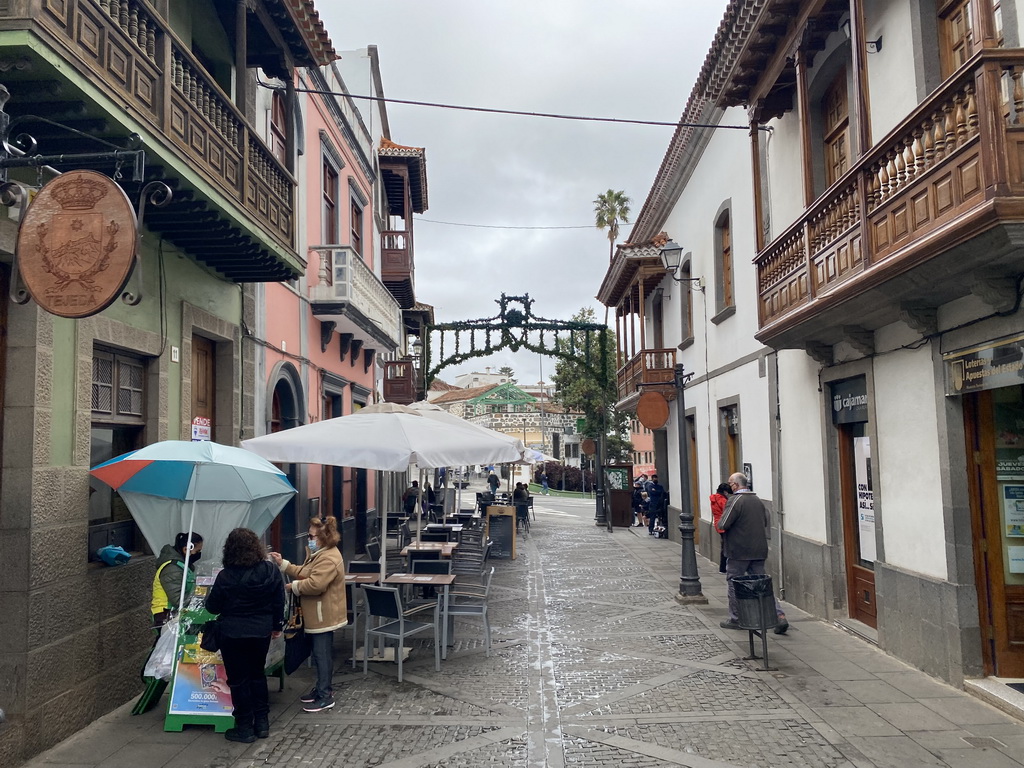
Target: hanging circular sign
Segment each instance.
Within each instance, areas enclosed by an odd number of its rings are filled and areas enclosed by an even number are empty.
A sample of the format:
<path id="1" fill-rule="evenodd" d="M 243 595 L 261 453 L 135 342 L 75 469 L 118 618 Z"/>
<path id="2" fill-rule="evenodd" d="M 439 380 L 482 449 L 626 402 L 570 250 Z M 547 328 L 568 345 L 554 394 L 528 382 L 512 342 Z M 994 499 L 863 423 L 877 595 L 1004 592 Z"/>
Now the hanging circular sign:
<path id="1" fill-rule="evenodd" d="M 32 298 L 46 311 L 66 318 L 81 318 L 96 314 L 112 304 L 127 282 L 135 260 L 137 241 L 137 222 L 133 207 L 122 189 L 109 177 L 90 170 L 75 170 L 63 174 L 44 185 L 26 212 L 19 228 L 16 248 L 19 272 Z"/>
<path id="2" fill-rule="evenodd" d="M 661 429 L 669 419 L 669 406 L 665 397 L 659 392 L 649 391 L 642 394 L 638 400 L 636 412 L 638 420 L 648 429 Z"/>
<path id="3" fill-rule="evenodd" d="M 581 449 L 583 453 L 588 455 L 592 455 L 596 452 L 596 448 L 594 440 L 590 438 L 585 438 L 581 443 Z"/>

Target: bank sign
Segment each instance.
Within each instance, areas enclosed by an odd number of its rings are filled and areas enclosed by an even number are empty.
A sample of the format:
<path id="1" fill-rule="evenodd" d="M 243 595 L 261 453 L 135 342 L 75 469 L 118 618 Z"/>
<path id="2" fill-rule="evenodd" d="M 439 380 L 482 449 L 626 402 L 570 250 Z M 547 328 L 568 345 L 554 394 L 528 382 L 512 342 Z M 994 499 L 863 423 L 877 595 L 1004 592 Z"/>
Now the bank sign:
<path id="1" fill-rule="evenodd" d="M 967 393 L 1018 385 L 1024 383 L 1024 335 L 991 342 L 987 345 L 959 351 L 944 355 L 945 367 L 945 386 L 947 395 L 959 395 Z"/>
<path id="2" fill-rule="evenodd" d="M 865 378 L 863 376 L 831 383 L 832 404 L 832 424 L 841 424 L 860 423 L 868 421 L 868 398 Z"/>

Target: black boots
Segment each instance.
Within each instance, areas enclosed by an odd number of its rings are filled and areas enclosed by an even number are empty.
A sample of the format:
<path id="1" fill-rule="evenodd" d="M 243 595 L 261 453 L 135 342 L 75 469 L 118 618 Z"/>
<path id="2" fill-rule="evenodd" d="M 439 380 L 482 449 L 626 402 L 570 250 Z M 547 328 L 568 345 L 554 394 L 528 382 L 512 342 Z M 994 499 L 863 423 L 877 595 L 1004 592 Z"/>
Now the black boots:
<path id="1" fill-rule="evenodd" d="M 257 715 L 254 718 L 254 724 L 253 731 L 256 738 L 264 739 L 269 737 L 269 718 L 267 714 Z"/>

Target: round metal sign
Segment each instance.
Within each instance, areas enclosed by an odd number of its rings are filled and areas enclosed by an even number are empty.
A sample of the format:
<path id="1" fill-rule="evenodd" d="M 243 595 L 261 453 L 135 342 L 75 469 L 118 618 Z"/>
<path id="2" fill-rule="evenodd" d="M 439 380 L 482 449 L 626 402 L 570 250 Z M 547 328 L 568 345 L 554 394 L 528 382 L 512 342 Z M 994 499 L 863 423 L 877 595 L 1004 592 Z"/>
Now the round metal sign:
<path id="1" fill-rule="evenodd" d="M 660 392 L 649 391 L 642 394 L 638 400 L 636 412 L 638 420 L 648 429 L 661 429 L 669 419 L 669 408 L 668 401 Z"/>
<path id="2" fill-rule="evenodd" d="M 589 455 L 593 455 L 596 451 L 596 446 L 594 440 L 590 438 L 585 438 L 581 443 L 581 451 L 585 454 Z"/>
<path id="3" fill-rule="evenodd" d="M 46 311 L 62 317 L 79 318 L 94 315 L 109 306 L 125 287 L 134 263 L 137 244 L 137 222 L 133 207 L 122 189 L 109 177 L 90 170 L 74 170 L 57 177 L 43 186 L 28 209 L 20 225 L 17 241 L 17 253 L 19 272 L 32 298 Z"/>

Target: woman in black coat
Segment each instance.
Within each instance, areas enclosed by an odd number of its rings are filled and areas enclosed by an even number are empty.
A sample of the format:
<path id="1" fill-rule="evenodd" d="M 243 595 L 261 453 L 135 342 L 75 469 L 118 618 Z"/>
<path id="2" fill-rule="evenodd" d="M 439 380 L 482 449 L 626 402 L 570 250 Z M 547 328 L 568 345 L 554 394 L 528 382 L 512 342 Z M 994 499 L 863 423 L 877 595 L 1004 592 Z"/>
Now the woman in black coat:
<path id="1" fill-rule="evenodd" d="M 265 670 L 265 662 L 271 638 L 280 636 L 284 621 L 284 583 L 279 570 L 273 563 L 266 560 L 263 546 L 254 531 L 238 527 L 229 534 L 223 550 L 223 567 L 205 601 L 206 609 L 218 616 L 218 639 L 232 697 L 235 727 L 225 732 L 225 739 L 251 744 L 256 738 L 267 738 L 269 734 L 269 701 Z"/>

